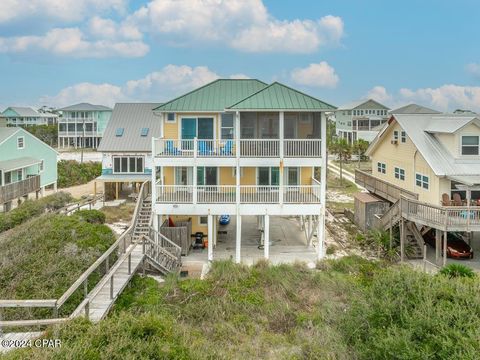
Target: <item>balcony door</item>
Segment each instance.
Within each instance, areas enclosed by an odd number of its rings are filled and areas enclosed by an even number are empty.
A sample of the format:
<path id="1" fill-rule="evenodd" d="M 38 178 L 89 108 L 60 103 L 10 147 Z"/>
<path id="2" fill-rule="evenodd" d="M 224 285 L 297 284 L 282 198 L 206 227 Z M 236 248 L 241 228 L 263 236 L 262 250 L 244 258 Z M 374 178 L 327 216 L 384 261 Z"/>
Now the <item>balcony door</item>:
<path id="1" fill-rule="evenodd" d="M 197 185 L 201 185 L 214 186 L 218 185 L 218 172 L 217 167 L 198 167 L 197 170 Z"/>
<path id="2" fill-rule="evenodd" d="M 181 118 L 181 128 L 182 150 L 193 150 L 193 140 L 196 136 L 198 139 L 205 140 L 209 140 L 214 138 L 214 123 L 213 118 Z"/>
<path id="3" fill-rule="evenodd" d="M 257 185 L 262 186 L 278 186 L 279 184 L 279 168 L 277 167 L 259 167 L 257 170 Z"/>
<path id="4" fill-rule="evenodd" d="M 284 181 L 285 185 L 290 186 L 295 186 L 300 185 L 300 168 L 296 167 L 286 167 L 284 173 Z"/>

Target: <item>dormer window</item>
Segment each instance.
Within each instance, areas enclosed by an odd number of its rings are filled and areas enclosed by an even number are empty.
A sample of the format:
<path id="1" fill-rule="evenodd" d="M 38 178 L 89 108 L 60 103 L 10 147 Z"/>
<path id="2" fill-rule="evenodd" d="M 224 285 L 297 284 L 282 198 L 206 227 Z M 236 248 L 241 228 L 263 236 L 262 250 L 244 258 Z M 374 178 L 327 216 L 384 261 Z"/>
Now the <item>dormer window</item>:
<path id="1" fill-rule="evenodd" d="M 461 141 L 462 146 L 461 147 L 461 151 L 462 155 L 479 155 L 479 144 L 480 146 L 479 136 L 462 136 Z"/>

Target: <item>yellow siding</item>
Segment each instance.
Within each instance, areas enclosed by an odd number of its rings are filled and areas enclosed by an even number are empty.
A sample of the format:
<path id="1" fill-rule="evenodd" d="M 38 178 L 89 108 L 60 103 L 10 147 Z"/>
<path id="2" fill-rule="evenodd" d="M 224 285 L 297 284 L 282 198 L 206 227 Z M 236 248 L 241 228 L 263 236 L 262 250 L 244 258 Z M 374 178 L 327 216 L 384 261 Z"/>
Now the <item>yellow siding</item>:
<path id="1" fill-rule="evenodd" d="M 301 167 L 301 185 L 311 185 L 312 172 L 312 168 L 310 167 Z"/>
<path id="2" fill-rule="evenodd" d="M 440 188 L 440 178 L 434 174 L 431 168 L 420 153 L 416 151 L 416 155 L 414 160 L 415 166 L 415 173 L 419 173 L 429 177 L 429 189 L 427 190 L 417 186 L 414 179 L 413 187 L 414 187 L 413 191 L 419 194 L 419 200 L 425 202 L 430 203 L 436 205 L 440 205 L 441 201 Z M 415 176 L 415 174 L 412 175 Z"/>
<path id="3" fill-rule="evenodd" d="M 163 167 L 164 184 L 167 185 L 174 185 L 175 183 L 174 171 L 174 167 Z"/>

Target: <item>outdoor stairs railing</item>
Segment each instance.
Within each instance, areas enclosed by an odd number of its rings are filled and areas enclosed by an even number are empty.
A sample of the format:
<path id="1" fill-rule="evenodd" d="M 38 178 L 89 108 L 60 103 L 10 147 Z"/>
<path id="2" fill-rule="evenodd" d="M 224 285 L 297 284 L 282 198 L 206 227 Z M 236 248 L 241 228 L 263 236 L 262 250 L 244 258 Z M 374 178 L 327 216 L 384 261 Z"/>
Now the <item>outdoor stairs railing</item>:
<path id="1" fill-rule="evenodd" d="M 401 215 L 400 200 L 397 200 L 380 218 L 380 228 L 384 230 L 386 230 L 396 225 L 401 219 Z"/>
<path id="2" fill-rule="evenodd" d="M 95 261 L 66 291 L 59 299 L 7 300 L 0 300 L 0 313 L 2 308 L 51 308 L 53 312 L 53 317 L 45 319 L 21 320 L 4 320 L 0 318 L 0 338 L 4 337 L 2 333 L 3 328 L 20 327 L 44 326 L 62 323 L 78 316 L 84 315 L 94 321 L 102 319 L 113 305 L 116 299 L 131 279 L 139 267 L 147 262 L 162 273 L 177 272 L 181 265 L 181 248 L 163 235 L 151 229 L 151 213 L 150 182 L 143 183 L 139 194 L 131 225 L 115 242 L 112 246 Z M 60 307 L 67 302 L 76 291 L 83 287 L 84 299 L 68 317 L 58 317 Z M 88 282 L 90 275 L 99 269 L 101 265 L 105 265 L 106 273 L 89 293 L 88 289 Z M 110 267 L 109 261 L 113 253 L 118 253 L 118 260 Z"/>
<path id="3" fill-rule="evenodd" d="M 143 236 L 143 252 L 151 265 L 164 274 L 178 271 L 181 265 L 181 247 L 174 243 L 162 234 L 150 228 L 149 234 Z"/>

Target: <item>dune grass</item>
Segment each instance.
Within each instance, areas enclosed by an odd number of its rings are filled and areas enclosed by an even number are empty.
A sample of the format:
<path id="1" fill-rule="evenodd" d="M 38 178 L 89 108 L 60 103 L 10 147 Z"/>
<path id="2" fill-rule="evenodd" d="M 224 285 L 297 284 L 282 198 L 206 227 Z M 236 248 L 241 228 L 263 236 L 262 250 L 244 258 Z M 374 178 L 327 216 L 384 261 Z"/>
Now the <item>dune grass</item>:
<path id="1" fill-rule="evenodd" d="M 236 265 L 227 261 L 214 263 L 212 270 L 206 280 L 191 279 L 182 281 L 171 275 L 163 285 L 150 278 L 135 277 L 132 285 L 125 290 L 107 319 L 94 325 L 82 318 L 48 331 L 47 337 L 60 337 L 63 346 L 58 349 L 28 349 L 9 353 L 7 359 L 65 359 L 69 358 L 108 359 L 413 359 L 474 359 L 479 352 L 478 331 L 480 324 L 480 287 L 475 279 L 427 275 L 408 268 L 367 261 L 357 257 L 348 257 L 339 260 L 320 263 L 317 270 L 309 270 L 301 265 L 270 266 L 263 262 L 251 267 Z"/>

